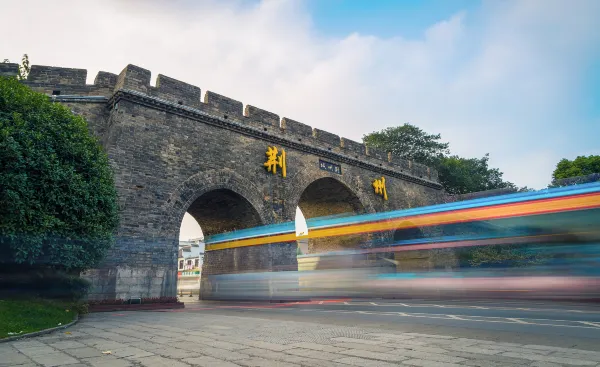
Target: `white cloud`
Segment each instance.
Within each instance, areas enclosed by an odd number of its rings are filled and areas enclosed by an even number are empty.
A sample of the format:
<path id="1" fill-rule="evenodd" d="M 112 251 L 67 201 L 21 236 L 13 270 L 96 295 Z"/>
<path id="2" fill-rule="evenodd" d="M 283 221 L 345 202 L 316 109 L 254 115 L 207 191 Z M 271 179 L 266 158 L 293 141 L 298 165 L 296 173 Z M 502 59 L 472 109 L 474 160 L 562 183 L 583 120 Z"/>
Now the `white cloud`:
<path id="1" fill-rule="evenodd" d="M 505 172 L 505 178 L 522 185 L 541 187 L 548 183 L 555 160 L 581 149 L 583 153 L 594 147 L 569 145 L 590 122 L 573 119 L 583 77 L 581 70 L 599 50 L 600 38 L 594 23 L 600 14 L 600 1 L 567 1 L 535 0 L 487 2 L 475 13 L 460 13 L 428 28 L 421 39 L 385 38 L 350 33 L 346 38 L 329 38 L 317 32 L 301 1 L 264 1 L 257 5 L 239 1 L 78 1 L 44 2 L 33 0 L 0 0 L 0 33 L 15 35 L 3 38 L 0 57 L 18 60 L 22 53 L 28 52 L 33 63 L 88 68 L 90 82 L 99 70 L 117 72 L 130 63 L 173 77 L 335 133 L 358 140 L 366 133 L 409 121 L 450 141 L 452 150 L 461 155 L 480 156 L 489 151 L 491 162 Z M 564 122 L 568 120 L 580 127 L 572 130 Z M 27 9 L 27 22 L 22 22 L 22 10 Z"/>

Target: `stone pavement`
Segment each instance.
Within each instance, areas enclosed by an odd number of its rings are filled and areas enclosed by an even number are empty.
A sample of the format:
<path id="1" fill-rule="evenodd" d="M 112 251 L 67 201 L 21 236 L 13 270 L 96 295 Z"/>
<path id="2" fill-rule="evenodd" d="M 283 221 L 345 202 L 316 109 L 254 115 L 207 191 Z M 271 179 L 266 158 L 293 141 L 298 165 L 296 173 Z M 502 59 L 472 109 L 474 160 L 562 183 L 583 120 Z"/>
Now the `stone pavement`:
<path id="1" fill-rule="evenodd" d="M 291 321 L 271 321 L 267 319 L 184 312 L 125 312 L 88 315 L 73 327 L 49 335 L 0 344 L 0 366 L 156 366 L 258 367 L 269 366 L 285 367 L 306 366 L 341 367 L 358 366 L 362 367 L 411 366 L 435 367 L 472 366 L 600 366 L 600 352 L 555 347 L 486 341 L 441 335 L 431 335 Z"/>

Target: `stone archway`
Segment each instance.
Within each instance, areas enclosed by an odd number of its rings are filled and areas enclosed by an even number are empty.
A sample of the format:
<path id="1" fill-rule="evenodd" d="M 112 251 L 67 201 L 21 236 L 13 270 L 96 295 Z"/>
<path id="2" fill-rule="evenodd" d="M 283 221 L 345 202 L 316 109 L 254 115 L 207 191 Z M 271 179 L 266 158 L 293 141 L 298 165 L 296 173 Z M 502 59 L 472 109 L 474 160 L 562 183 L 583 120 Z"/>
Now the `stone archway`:
<path id="1" fill-rule="evenodd" d="M 361 207 L 362 213 L 375 213 L 374 205 L 365 193 L 359 180 L 353 180 L 346 176 L 337 175 L 324 171 L 320 171 L 310 176 L 299 175 L 290 179 L 293 184 L 287 196 L 286 205 L 284 215 L 287 220 L 294 220 L 295 216 L 295 211 L 307 189 L 313 184 L 323 179 L 329 179 L 330 186 L 336 186 L 342 189 L 343 192 L 348 194 L 348 197 L 352 197 L 353 206 L 356 208 Z M 303 212 L 307 219 L 314 217 Z M 342 214 L 338 212 L 329 214 Z M 358 215 L 358 210 L 354 212 Z"/>
<path id="2" fill-rule="evenodd" d="M 312 218 L 342 215 L 356 215 L 374 211 L 369 200 L 365 198 L 360 191 L 351 189 L 350 187 L 357 187 L 351 183 L 344 182 L 338 177 L 327 175 L 320 175 L 322 176 L 297 187 L 302 187 L 302 191 L 298 190 L 292 197 L 294 204 L 292 204 L 294 208 L 299 207 L 307 220 Z M 311 254 L 357 248 L 363 246 L 368 241 L 368 236 L 362 235 L 354 235 L 350 236 L 321 238 L 312 238 L 308 240 L 308 254 Z"/>
<path id="3" fill-rule="evenodd" d="M 273 212 L 265 204 L 262 193 L 258 187 L 232 170 L 223 169 L 203 172 L 193 175 L 175 189 L 167 201 L 164 208 L 169 219 L 164 225 L 163 230 L 164 235 L 173 238 L 173 242 L 178 242 L 179 226 L 186 211 L 197 221 L 206 236 L 273 223 Z M 255 247 L 247 247 L 205 252 L 204 261 L 201 277 L 201 297 L 209 298 L 211 293 L 211 286 L 207 279 L 208 275 L 250 271 L 261 269 L 269 269 L 272 265 L 272 261 L 269 251 Z"/>
<path id="4" fill-rule="evenodd" d="M 226 215 L 234 213 L 224 211 L 221 215 L 216 212 L 220 204 L 223 210 L 228 204 L 238 208 L 242 208 L 254 225 L 273 224 L 273 211 L 265 205 L 260 189 L 250 181 L 244 178 L 232 170 L 225 169 L 200 172 L 190 177 L 175 189 L 166 202 L 164 208 L 168 219 L 163 228 L 163 237 L 176 237 L 179 232 L 179 225 L 185 213 L 189 212 L 199 223 L 204 217 L 208 232 L 205 234 L 214 234 L 242 228 L 233 224 L 243 219 L 243 215 L 237 214 L 231 223 L 225 223 Z M 218 215 L 211 219 L 207 219 L 211 215 Z"/>

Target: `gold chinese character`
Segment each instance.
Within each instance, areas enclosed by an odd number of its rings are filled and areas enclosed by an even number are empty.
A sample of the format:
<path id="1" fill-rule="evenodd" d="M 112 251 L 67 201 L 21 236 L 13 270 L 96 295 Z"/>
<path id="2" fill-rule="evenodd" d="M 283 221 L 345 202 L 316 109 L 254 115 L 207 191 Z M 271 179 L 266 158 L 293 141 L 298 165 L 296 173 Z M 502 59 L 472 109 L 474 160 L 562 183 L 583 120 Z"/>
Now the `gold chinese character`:
<path id="1" fill-rule="evenodd" d="M 269 145 L 267 152 L 266 151 L 267 161 L 263 165 L 268 169 L 266 170 L 276 174 L 277 172 L 277 167 L 280 167 L 282 170 L 282 177 L 286 178 L 286 157 L 285 150 L 281 148 L 281 153 L 282 154 L 278 155 L 278 149 L 275 147 L 270 147 Z"/>
<path id="2" fill-rule="evenodd" d="M 376 194 L 379 195 L 383 196 L 384 200 L 388 200 L 387 192 L 385 184 L 385 178 L 381 176 L 381 179 L 374 180 L 373 185 Z"/>

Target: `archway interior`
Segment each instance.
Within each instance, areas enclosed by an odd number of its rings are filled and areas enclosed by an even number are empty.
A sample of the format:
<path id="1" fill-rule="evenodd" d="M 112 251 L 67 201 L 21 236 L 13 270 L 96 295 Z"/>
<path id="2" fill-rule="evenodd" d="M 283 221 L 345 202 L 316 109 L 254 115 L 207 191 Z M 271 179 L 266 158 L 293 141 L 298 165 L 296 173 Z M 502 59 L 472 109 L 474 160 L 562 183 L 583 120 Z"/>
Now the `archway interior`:
<path id="1" fill-rule="evenodd" d="M 197 198 L 190 206 L 187 211 L 200 225 L 205 236 L 208 236 L 240 229 L 250 228 L 261 225 L 261 220 L 259 214 L 249 201 L 240 195 L 230 190 L 224 189 L 217 189 L 204 194 Z"/>
<path id="2" fill-rule="evenodd" d="M 178 270 L 178 294 L 184 302 L 190 297 L 198 295 L 200 290 L 201 273 L 211 271 L 210 267 L 213 262 L 204 260 L 204 245 L 203 238 L 199 241 L 197 237 L 203 237 L 240 229 L 250 228 L 261 225 L 262 221 L 259 214 L 249 201 L 242 196 L 230 190 L 224 189 L 218 189 L 206 193 L 197 198 L 190 206 L 187 211 L 187 215 L 191 216 L 199 226 L 190 230 L 190 220 L 182 220 L 177 266 Z M 182 238 L 185 223 L 188 227 L 184 232 L 193 238 Z"/>
<path id="3" fill-rule="evenodd" d="M 322 178 L 313 182 L 305 189 L 300 198 L 298 206 L 308 221 L 312 218 L 332 216 L 361 214 L 366 211 L 359 199 L 347 186 L 332 178 Z M 308 239 L 308 254 L 322 253 L 357 248 L 364 244 L 366 236 L 362 235 L 352 235 L 354 236 L 333 237 L 314 239 Z"/>

